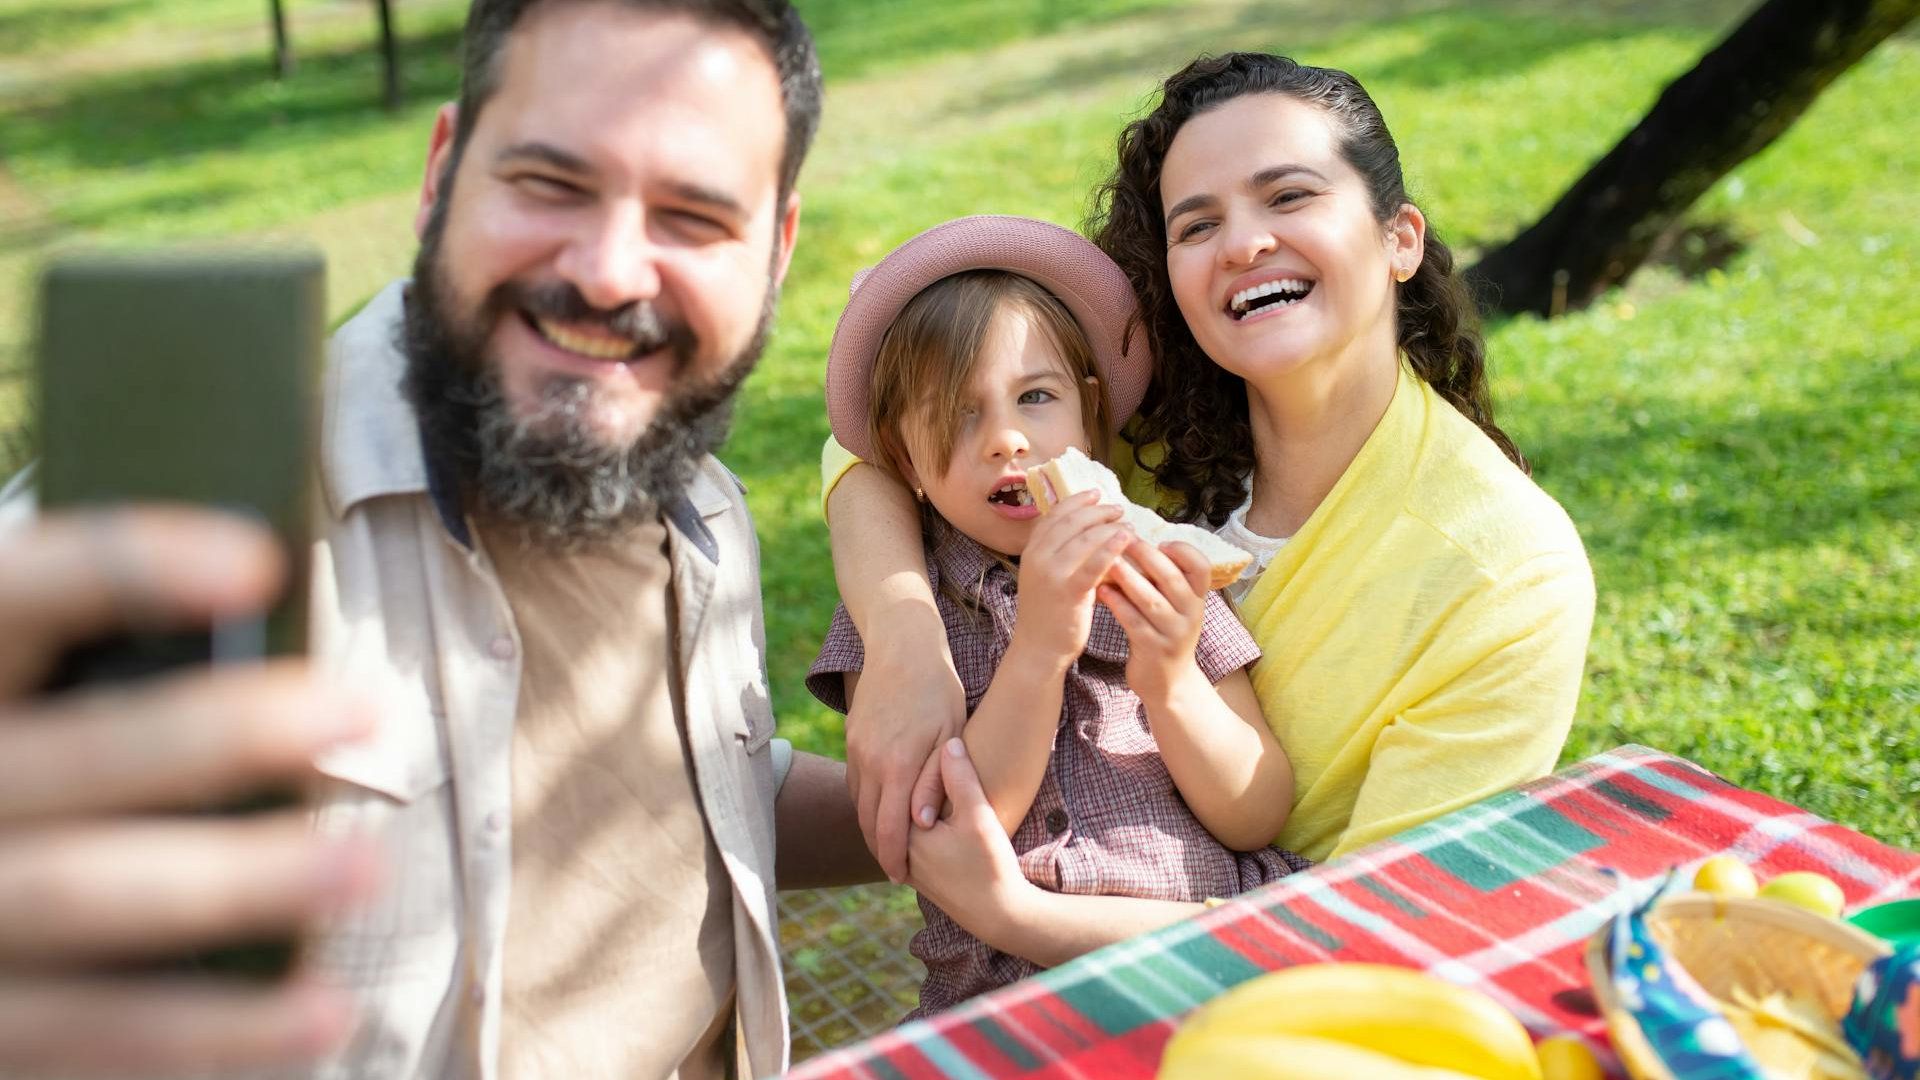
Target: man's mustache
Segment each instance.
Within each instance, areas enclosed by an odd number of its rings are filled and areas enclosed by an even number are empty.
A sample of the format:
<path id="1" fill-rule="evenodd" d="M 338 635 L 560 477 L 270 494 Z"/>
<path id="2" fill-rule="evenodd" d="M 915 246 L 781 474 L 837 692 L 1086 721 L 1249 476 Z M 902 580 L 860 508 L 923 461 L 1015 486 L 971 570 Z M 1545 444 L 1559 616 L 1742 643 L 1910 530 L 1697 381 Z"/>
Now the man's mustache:
<path id="1" fill-rule="evenodd" d="M 684 321 L 668 316 L 651 300 L 636 300 L 611 310 L 591 305 L 575 286 L 563 281 L 529 283 L 509 281 L 495 288 L 489 304 L 496 312 L 520 311 L 535 318 L 579 324 L 593 324 L 635 343 L 633 355 L 640 356 L 667 347 L 682 362 L 694 356 L 699 338 Z"/>

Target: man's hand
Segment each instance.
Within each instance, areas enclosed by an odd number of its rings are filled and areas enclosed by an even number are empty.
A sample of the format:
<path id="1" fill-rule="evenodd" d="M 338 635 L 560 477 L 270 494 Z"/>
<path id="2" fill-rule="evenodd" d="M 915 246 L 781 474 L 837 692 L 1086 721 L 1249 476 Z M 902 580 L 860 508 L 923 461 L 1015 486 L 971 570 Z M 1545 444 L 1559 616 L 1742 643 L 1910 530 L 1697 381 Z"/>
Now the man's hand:
<path id="1" fill-rule="evenodd" d="M 942 635 L 940 649 L 905 650 L 878 642 L 867 649 L 867 662 L 846 717 L 847 783 L 854 802 L 862 835 L 888 879 L 896 883 L 907 880 L 910 819 L 929 826 L 944 798 L 936 750 L 948 739 L 957 736 L 966 723 L 965 693 L 946 651 Z"/>
<path id="2" fill-rule="evenodd" d="M 316 686 L 298 662 L 173 676 L 142 683 L 44 696 L 35 693 L 66 647 L 121 628 L 182 628 L 264 607 L 278 587 L 284 567 L 265 533 L 229 519 L 180 509 L 55 514 L 0 541 L 0 761 L 0 1074 L 154 1073 L 241 1067 L 313 1058 L 346 1036 L 351 1002 L 306 978 L 265 988 L 113 977 L 103 964 L 163 956 L 189 947 L 289 933 L 369 892 L 376 858 L 367 846 L 318 840 L 299 812 L 245 819 L 161 813 L 248 792 L 274 779 L 306 776 L 318 751 L 367 733 L 370 712 Z"/>
<path id="3" fill-rule="evenodd" d="M 1025 879 L 1008 836 L 988 800 L 962 740 L 954 739 L 944 744 L 936 761 L 952 804 L 948 816 L 925 830 L 916 830 L 910 839 L 911 884 L 963 927 L 992 946 L 1008 951 L 1018 935 L 1024 909 L 1038 889 Z"/>

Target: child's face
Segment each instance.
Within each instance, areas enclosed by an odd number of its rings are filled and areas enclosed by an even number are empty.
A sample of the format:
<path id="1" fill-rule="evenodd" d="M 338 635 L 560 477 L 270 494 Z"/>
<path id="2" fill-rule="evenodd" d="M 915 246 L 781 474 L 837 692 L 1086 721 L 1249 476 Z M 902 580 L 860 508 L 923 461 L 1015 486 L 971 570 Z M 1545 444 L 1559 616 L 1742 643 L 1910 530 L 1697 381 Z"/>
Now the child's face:
<path id="1" fill-rule="evenodd" d="M 1093 390 L 1074 381 L 1051 340 L 1024 308 L 1008 305 L 995 314 L 965 399 L 957 404 L 963 415 L 950 462 L 935 462 L 907 431 L 913 482 L 924 488 L 927 499 L 950 524 L 991 550 L 1014 556 L 1022 553 L 1039 512 L 1026 491 L 1024 469 L 1045 462 L 1072 447 L 1089 450 L 1089 439 L 1082 420 L 1081 394 Z"/>

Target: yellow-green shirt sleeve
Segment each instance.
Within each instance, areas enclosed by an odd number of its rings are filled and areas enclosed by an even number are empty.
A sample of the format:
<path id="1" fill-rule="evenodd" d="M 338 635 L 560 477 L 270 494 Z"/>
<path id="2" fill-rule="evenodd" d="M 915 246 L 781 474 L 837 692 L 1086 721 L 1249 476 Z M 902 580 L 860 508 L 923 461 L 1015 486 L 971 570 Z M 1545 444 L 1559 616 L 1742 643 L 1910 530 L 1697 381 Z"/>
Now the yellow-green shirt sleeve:
<path id="1" fill-rule="evenodd" d="M 1419 663 L 1435 665 L 1439 689 L 1395 715 L 1376 738 L 1347 826 L 1329 857 L 1336 857 L 1550 772 L 1568 735 L 1577 700 L 1594 609 L 1594 587 L 1586 559 L 1580 552 L 1552 551 L 1534 556 L 1469 598 L 1437 629 L 1432 647 Z"/>
<path id="2" fill-rule="evenodd" d="M 829 519 L 828 506 L 832 491 L 849 470 L 862 461 L 830 435 L 822 448 L 821 467 L 822 480 L 820 509 L 824 520 Z"/>

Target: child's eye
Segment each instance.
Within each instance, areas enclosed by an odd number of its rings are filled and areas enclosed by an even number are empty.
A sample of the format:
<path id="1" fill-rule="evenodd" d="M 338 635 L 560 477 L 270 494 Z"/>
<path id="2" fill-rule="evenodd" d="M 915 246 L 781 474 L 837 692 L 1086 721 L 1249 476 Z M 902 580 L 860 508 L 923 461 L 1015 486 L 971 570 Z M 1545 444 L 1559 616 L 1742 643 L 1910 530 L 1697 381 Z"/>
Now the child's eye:
<path id="1" fill-rule="evenodd" d="M 1032 405 L 1043 404 L 1057 399 L 1057 396 L 1050 391 L 1042 389 L 1032 389 L 1021 394 L 1017 402 L 1022 405 Z"/>

